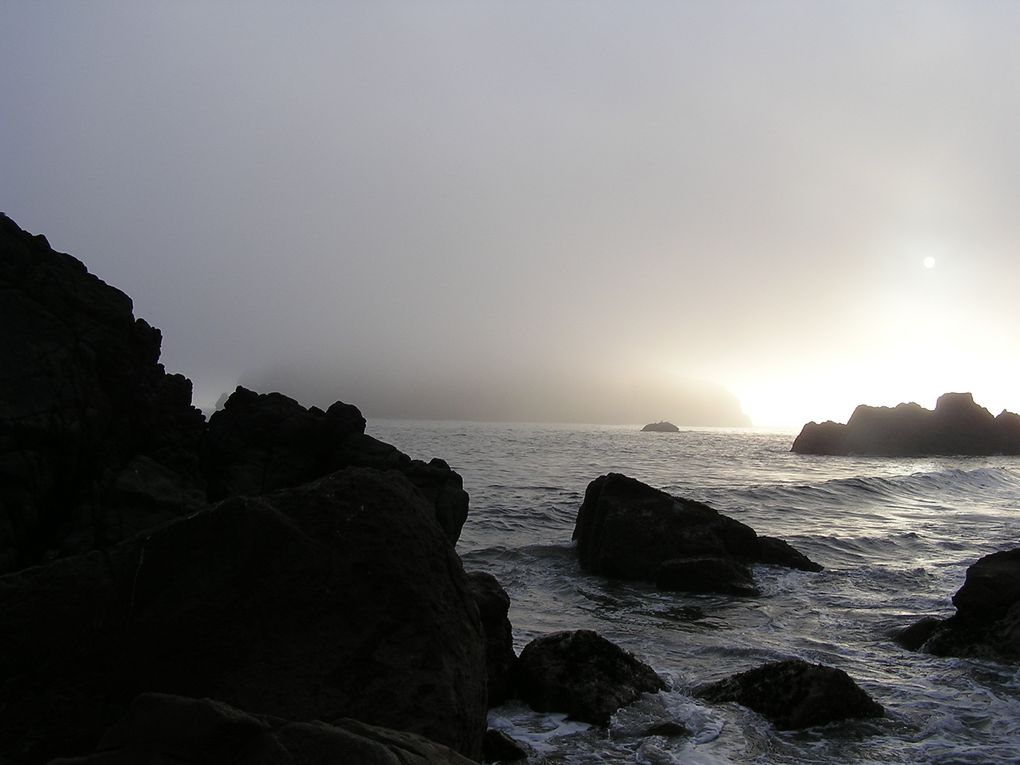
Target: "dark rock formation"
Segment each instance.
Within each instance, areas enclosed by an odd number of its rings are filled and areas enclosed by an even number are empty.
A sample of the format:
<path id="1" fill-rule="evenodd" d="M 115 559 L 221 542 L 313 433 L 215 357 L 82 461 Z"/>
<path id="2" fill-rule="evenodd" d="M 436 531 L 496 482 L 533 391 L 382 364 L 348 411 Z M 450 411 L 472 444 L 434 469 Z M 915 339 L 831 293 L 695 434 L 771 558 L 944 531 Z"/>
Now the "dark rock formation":
<path id="1" fill-rule="evenodd" d="M 358 408 L 337 401 L 324 412 L 316 407 L 306 408 L 281 393 L 258 394 L 239 386 L 227 400 L 224 407 L 210 417 L 202 462 L 211 501 L 234 495 L 257 495 L 301 484 L 343 468 L 354 466 L 397 470 L 403 473 L 435 507 L 436 518 L 452 542 L 456 542 L 468 512 L 468 497 L 462 486 L 462 478 L 439 458 L 427 463 L 412 459 L 392 446 L 364 434 L 365 422 Z"/>
<path id="2" fill-rule="evenodd" d="M 644 693 L 654 693 L 664 689 L 666 685 L 650 667 L 619 647 L 590 630 L 551 633 L 535 639 L 522 650 L 517 666 L 517 687 L 520 697 L 538 712 L 566 712 L 572 719 L 607 726 L 611 715 L 618 709 L 634 702 Z"/>
<path id="3" fill-rule="evenodd" d="M 354 763 L 366 765 L 469 765 L 473 762 L 446 747 L 414 734 L 368 725 L 352 719 L 341 719 L 331 722 L 293 722 L 265 715 L 251 714 L 217 701 L 150 693 L 138 696 L 131 704 L 125 716 L 106 732 L 93 755 L 55 760 L 53 765 L 140 765 L 146 763 L 179 763 L 183 765 L 294 765 L 298 763 Z"/>
<path id="4" fill-rule="evenodd" d="M 913 403 L 902 403 L 893 408 L 859 405 L 846 425 L 831 422 L 806 424 L 795 440 L 791 451 L 806 454 L 841 455 L 853 454 L 884 456 L 963 455 L 1020 454 L 1020 416 L 1004 411 L 997 417 L 975 403 L 970 393 L 946 393 L 938 399 L 934 412 Z"/>
<path id="5" fill-rule="evenodd" d="M 678 559 L 705 558 L 724 559 L 742 563 L 760 562 L 816 571 L 822 568 L 783 542 L 770 537 L 759 538 L 754 530 L 702 503 L 673 496 L 620 474 L 611 473 L 597 478 L 589 484 L 577 518 L 574 533 L 581 565 L 588 572 L 606 576 L 657 581 L 662 564 Z M 710 582 L 702 576 L 698 583 L 698 592 L 710 588 Z M 729 581 L 721 581 L 716 591 L 727 591 L 733 584 Z M 670 578 L 671 588 L 677 588 L 677 579 Z"/>
<path id="6" fill-rule="evenodd" d="M 479 755 L 486 714 L 485 652 L 478 611 L 459 560 L 424 497 L 398 472 L 350 468 L 314 482 L 258 498 L 232 498 L 99 552 L 76 556 L 0 578 L 0 751 L 13 761 L 32 762 L 90 751 L 102 732 L 121 715 L 128 701 L 145 690 L 212 699 L 292 720 L 355 718 L 369 723 L 418 733 L 474 758 Z"/>
<path id="7" fill-rule="evenodd" d="M 483 762 L 492 763 L 509 763 L 526 761 L 528 757 L 528 752 L 522 745 L 504 732 L 493 729 L 487 730 L 483 739 Z"/>
<path id="8" fill-rule="evenodd" d="M 779 729 L 800 729 L 851 718 L 881 717 L 885 711 L 842 670 L 798 660 L 788 660 L 769 663 L 757 668 L 699 688 L 695 692 L 696 696 L 712 702 L 735 702 L 762 714 Z"/>
<path id="9" fill-rule="evenodd" d="M 0 213 L 0 521 L 0 572 L 21 568 L 60 555 L 103 546 L 157 522 L 190 512 L 204 501 L 204 488 L 196 461 L 205 418 L 191 404 L 191 383 L 184 376 L 167 374 L 159 363 L 161 332 L 134 316 L 130 298 L 91 275 L 74 257 L 53 251 L 44 237 L 29 235 Z"/>
<path id="10" fill-rule="evenodd" d="M 701 557 L 673 559 L 664 562 L 657 568 L 655 583 L 658 589 L 691 592 L 714 592 L 742 596 L 755 596 L 759 594 L 752 575 L 747 565 L 731 559 Z"/>
<path id="11" fill-rule="evenodd" d="M 894 638 L 898 643 L 911 650 L 923 649 L 936 655 L 983 658 L 1011 661 L 1020 660 L 1020 547 L 984 556 L 967 569 L 965 583 L 953 597 L 956 614 L 944 620 L 927 617 L 902 631 Z"/>
<path id="12" fill-rule="evenodd" d="M 488 704 L 490 708 L 502 704 L 510 697 L 513 673 L 517 658 L 513 646 L 512 626 L 508 617 L 511 600 L 494 575 L 482 572 L 470 572 L 468 576 L 470 591 L 477 605 L 485 638 L 485 647 L 488 684 Z"/>
<path id="13" fill-rule="evenodd" d="M 642 432 L 679 432 L 679 427 L 672 423 L 667 421 L 659 421 L 661 422 L 651 423 L 646 425 L 642 428 Z"/>

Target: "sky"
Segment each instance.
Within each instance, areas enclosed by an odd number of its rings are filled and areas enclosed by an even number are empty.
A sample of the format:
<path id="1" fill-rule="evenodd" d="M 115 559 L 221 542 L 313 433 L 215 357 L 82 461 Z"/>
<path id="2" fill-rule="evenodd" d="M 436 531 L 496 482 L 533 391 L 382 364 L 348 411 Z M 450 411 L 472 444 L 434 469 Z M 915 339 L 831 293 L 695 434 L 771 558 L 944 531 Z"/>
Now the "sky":
<path id="1" fill-rule="evenodd" d="M 133 298 L 136 314 L 163 330 L 163 363 L 194 380 L 196 404 L 207 409 L 238 384 L 280 390 L 306 403 L 355 402 L 367 416 L 538 421 L 798 426 L 810 420 L 846 420 L 858 403 L 931 405 L 945 391 L 969 391 L 990 411 L 1019 410 L 1020 243 L 1020 4 L 1012 2 L 602 2 L 261 2 L 5 1 L 0 10 L 0 210 Z"/>

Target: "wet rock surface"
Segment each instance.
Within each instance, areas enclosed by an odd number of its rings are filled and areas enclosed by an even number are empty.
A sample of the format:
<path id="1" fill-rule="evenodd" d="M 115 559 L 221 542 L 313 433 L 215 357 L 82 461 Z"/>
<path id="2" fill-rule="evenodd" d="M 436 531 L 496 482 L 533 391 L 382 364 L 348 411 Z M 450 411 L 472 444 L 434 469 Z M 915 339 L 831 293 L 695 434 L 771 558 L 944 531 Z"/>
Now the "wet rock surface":
<path id="1" fill-rule="evenodd" d="M 952 598 L 957 613 L 945 620 L 927 616 L 903 630 L 894 639 L 909 650 L 923 650 L 939 656 L 982 658 L 1013 662 L 1020 660 L 1020 547 L 984 556 L 967 569 L 965 583 Z"/>
<path id="2" fill-rule="evenodd" d="M 517 659 L 513 644 L 512 626 L 509 620 L 508 614 L 511 603 L 509 596 L 493 575 L 482 572 L 469 572 L 468 579 L 470 591 L 478 608 L 485 639 L 485 649 L 488 684 L 488 704 L 490 708 L 501 704 L 512 696 L 513 675 Z"/>
<path id="3" fill-rule="evenodd" d="M 606 726 L 615 710 L 634 702 L 644 693 L 654 693 L 664 689 L 666 685 L 651 668 L 628 652 L 590 630 L 577 630 L 553 633 L 535 639 L 522 650 L 517 664 L 516 685 L 519 697 L 537 711 L 567 713 L 572 719 Z"/>
<path id="4" fill-rule="evenodd" d="M 842 670 L 799 660 L 789 660 L 769 663 L 757 668 L 696 689 L 695 695 L 710 702 L 735 702 L 760 713 L 780 729 L 800 729 L 852 718 L 880 717 L 884 714 L 883 708 L 864 691 Z"/>

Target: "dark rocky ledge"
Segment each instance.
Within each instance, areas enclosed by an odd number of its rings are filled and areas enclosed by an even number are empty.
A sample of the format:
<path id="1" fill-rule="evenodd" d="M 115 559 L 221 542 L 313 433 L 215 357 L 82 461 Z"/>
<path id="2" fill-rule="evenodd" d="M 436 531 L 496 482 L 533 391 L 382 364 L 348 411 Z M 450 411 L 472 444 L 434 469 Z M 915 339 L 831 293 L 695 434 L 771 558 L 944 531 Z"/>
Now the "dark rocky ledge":
<path id="1" fill-rule="evenodd" d="M 820 424 L 813 422 L 806 424 L 793 443 L 792 451 L 801 454 L 895 456 L 1020 454 L 1020 415 L 1005 411 L 996 416 L 975 403 L 971 393 L 946 393 L 939 398 L 933 412 L 914 403 L 902 403 L 893 408 L 859 405 L 845 425 L 829 421 Z"/>

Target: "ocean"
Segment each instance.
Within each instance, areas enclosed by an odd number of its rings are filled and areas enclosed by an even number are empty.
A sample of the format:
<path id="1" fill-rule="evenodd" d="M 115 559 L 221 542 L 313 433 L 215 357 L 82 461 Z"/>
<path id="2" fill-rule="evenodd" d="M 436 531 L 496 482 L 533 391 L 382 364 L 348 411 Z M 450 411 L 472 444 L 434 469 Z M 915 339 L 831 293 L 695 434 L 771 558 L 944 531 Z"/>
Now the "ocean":
<path id="1" fill-rule="evenodd" d="M 607 731 L 512 703 L 491 711 L 490 724 L 533 748 L 532 763 L 638 763 L 700 765 L 731 763 L 1020 763 L 1020 669 L 996 662 L 933 657 L 903 650 L 889 636 L 924 615 L 950 616 L 951 597 L 963 582 L 966 568 L 984 554 L 1020 545 L 1020 458 L 873 458 L 806 456 L 789 452 L 795 433 L 724 429 L 687 429 L 675 434 L 642 433 L 638 427 L 433 422 L 370 420 L 367 432 L 418 458 L 442 457 L 463 476 L 472 506 L 457 547 L 467 569 L 494 573 L 512 598 L 511 614 L 517 651 L 537 635 L 560 630 L 591 628 L 642 658 L 670 683 L 670 689 L 617 713 Z M 653 586 L 587 575 L 580 570 L 570 538 L 587 483 L 609 471 L 621 472 L 676 495 L 700 500 L 766 534 L 782 537 L 826 568 L 818 574 L 757 565 L 754 572 L 763 596 L 752 598 L 658 592 Z M 692 687 L 783 658 L 798 658 L 842 668 L 887 709 L 885 719 L 841 723 L 799 732 L 779 732 L 753 712 L 732 704 L 709 705 L 690 696 Z M 667 720 L 683 723 L 692 735 L 670 739 L 642 734 L 653 724 Z"/>

